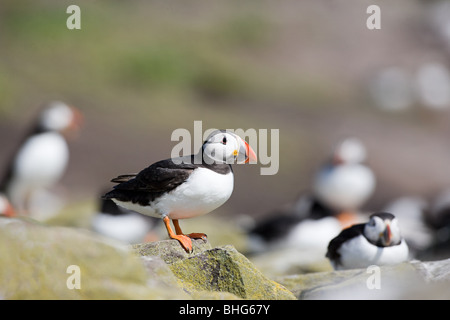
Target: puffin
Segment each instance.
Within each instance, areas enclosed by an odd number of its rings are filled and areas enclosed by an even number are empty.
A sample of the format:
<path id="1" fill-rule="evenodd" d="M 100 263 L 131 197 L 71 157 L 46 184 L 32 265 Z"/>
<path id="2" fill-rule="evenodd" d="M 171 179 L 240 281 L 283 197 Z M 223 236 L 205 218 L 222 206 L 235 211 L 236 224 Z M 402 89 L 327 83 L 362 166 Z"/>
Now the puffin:
<path id="1" fill-rule="evenodd" d="M 209 213 L 224 204 L 231 196 L 234 186 L 234 176 L 231 164 L 256 163 L 257 159 L 256 154 L 246 141 L 230 131 L 224 130 L 215 130 L 207 137 L 198 153 L 187 156 L 165 159 L 152 164 L 138 173 L 121 175 L 110 181 L 116 183 L 112 190 L 104 195 L 102 199 L 110 199 L 123 208 L 162 219 L 170 239 L 176 239 L 188 253 L 192 252 L 192 239 L 206 239 L 206 233 L 197 233 L 183 234 L 178 220 L 191 218 Z M 170 220 L 172 220 L 175 230 L 170 226 Z"/>
<path id="2" fill-rule="evenodd" d="M 57 183 L 65 172 L 69 159 L 69 151 L 66 138 L 75 132 L 80 128 L 82 121 L 82 115 L 79 110 L 63 102 L 57 101 L 52 101 L 42 109 L 31 129 L 20 144 L 17 151 L 13 155 L 0 182 L 0 192 L 3 192 L 10 200 L 15 209 L 19 212 L 31 214 L 31 204 L 33 197 L 41 191 L 51 187 Z"/>
<path id="3" fill-rule="evenodd" d="M 0 193 L 0 216 L 9 217 L 15 217 L 16 215 L 16 213 L 14 209 L 8 199 L 4 194 Z"/>
<path id="4" fill-rule="evenodd" d="M 153 232 L 155 228 L 160 220 L 149 216 L 145 216 L 139 213 L 117 206 L 115 202 L 109 199 L 100 199 L 98 212 L 93 215 L 91 222 L 92 229 L 97 233 L 102 235 L 122 242 L 128 244 L 133 244 L 146 242 L 159 239 L 158 235 Z"/>
<path id="5" fill-rule="evenodd" d="M 335 270 L 340 270 L 360 268 L 365 268 L 371 265 L 388 265 L 397 264 L 409 260 L 409 251 L 407 243 L 402 237 L 397 219 L 393 214 L 386 212 L 378 212 L 371 215 L 368 222 L 354 225 L 343 230 L 340 234 L 330 241 L 326 255 Z"/>
<path id="6" fill-rule="evenodd" d="M 277 250 L 289 248 L 294 248 L 304 250 L 315 250 L 322 259 L 329 241 L 338 233 L 342 230 L 342 225 L 339 220 L 334 216 L 336 212 L 320 203 L 311 193 L 304 193 L 292 204 L 287 205 L 286 207 L 275 210 L 249 227 L 247 231 L 249 242 L 249 252 L 254 254 L 271 250 Z"/>
<path id="7" fill-rule="evenodd" d="M 340 220 L 344 227 L 346 227 L 358 222 L 358 211 L 365 202 L 371 197 L 375 190 L 376 180 L 374 173 L 364 162 L 367 156 L 366 148 L 360 139 L 353 137 L 348 137 L 340 142 L 334 150 L 330 158 L 320 169 L 314 178 L 313 187 L 313 194 L 316 201 L 333 211 L 335 216 Z"/>

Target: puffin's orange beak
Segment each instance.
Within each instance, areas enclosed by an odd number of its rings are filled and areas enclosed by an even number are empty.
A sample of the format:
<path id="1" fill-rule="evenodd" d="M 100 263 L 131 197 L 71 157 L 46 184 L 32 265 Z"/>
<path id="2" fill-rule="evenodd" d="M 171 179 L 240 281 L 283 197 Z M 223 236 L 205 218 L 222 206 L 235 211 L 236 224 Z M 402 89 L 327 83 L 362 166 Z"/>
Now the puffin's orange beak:
<path id="1" fill-rule="evenodd" d="M 383 235 L 386 245 L 390 245 L 392 238 L 392 233 L 390 227 L 390 226 L 391 225 L 387 224 L 384 232 Z"/>
<path id="2" fill-rule="evenodd" d="M 82 113 L 78 109 L 74 107 L 70 107 L 72 111 L 73 115 L 73 118 L 70 125 L 70 129 L 74 130 L 78 130 L 82 125 L 84 121 L 84 118 Z"/>
<path id="3" fill-rule="evenodd" d="M 246 158 L 245 163 L 256 163 L 257 161 L 257 157 L 254 151 L 247 142 L 244 141 L 246 152 Z"/>

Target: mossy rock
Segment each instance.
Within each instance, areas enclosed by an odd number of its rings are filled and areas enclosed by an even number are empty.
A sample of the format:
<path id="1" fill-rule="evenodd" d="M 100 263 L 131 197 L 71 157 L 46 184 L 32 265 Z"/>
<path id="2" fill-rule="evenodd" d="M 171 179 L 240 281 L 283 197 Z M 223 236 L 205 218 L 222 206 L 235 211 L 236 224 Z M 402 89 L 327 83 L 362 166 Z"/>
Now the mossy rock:
<path id="1" fill-rule="evenodd" d="M 166 240 L 153 243 L 142 244 L 133 246 L 137 253 L 143 256 L 159 255 L 167 264 L 177 279 L 177 284 L 196 299 L 231 299 L 236 298 L 241 299 L 290 300 L 295 299 L 294 295 L 284 287 L 264 276 L 246 257 L 241 254 L 232 246 L 228 245 L 211 249 L 209 243 L 202 240 L 193 241 L 194 252 L 186 253 L 176 240 Z"/>
<path id="2" fill-rule="evenodd" d="M 0 296 L 5 299 L 190 299 L 190 296 L 175 286 L 156 280 L 149 286 L 149 276 L 141 260 L 127 247 L 111 241 L 86 230 L 64 227 L 51 227 L 30 221 L 15 219 L 0 218 L 0 251 L 2 255 L 0 266 Z M 80 289 L 71 287 L 76 283 L 80 283 Z M 77 270 L 69 269 L 71 265 L 76 266 Z M 75 277 L 78 272 L 79 278 Z"/>

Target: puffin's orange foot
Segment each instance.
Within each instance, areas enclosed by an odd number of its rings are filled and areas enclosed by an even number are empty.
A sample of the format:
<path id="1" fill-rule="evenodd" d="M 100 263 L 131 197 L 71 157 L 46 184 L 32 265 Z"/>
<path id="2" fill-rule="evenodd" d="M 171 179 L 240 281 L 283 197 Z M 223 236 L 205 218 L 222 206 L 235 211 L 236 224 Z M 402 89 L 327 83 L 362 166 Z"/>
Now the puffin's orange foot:
<path id="1" fill-rule="evenodd" d="M 188 236 L 188 237 L 192 239 L 201 239 L 205 241 L 207 241 L 207 235 L 203 233 L 191 233 L 186 235 Z"/>
<path id="2" fill-rule="evenodd" d="M 178 240 L 183 248 L 189 253 L 191 253 L 193 249 L 192 246 L 192 242 L 191 238 L 185 235 L 171 235 L 171 238 L 174 239 Z"/>

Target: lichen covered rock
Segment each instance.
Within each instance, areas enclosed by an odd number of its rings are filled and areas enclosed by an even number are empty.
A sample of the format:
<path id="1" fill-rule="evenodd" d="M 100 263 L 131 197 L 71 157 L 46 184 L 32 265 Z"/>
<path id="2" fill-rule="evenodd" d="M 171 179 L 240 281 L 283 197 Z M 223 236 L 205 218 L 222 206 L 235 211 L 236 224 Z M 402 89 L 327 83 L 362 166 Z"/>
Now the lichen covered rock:
<path id="1" fill-rule="evenodd" d="M 5 299 L 187 299 L 191 297 L 177 287 L 154 279 L 151 286 L 148 285 L 148 274 L 141 260 L 136 257 L 127 247 L 98 236 L 88 231 L 75 228 L 61 227 L 49 227 L 30 221 L 19 219 L 12 219 L 0 218 L 0 249 L 1 255 L 0 280 L 0 296 Z"/>
<path id="2" fill-rule="evenodd" d="M 204 240 L 193 241 L 194 247 L 194 253 L 186 254 L 176 240 L 169 240 L 164 242 L 142 244 L 134 247 L 139 254 L 154 254 L 162 251 L 162 259 L 166 262 L 177 279 L 178 285 L 194 297 L 208 298 L 215 299 L 218 293 L 227 293 L 242 299 L 264 299 L 268 300 L 283 299 L 295 299 L 292 293 L 282 286 L 264 276 L 246 257 L 241 254 L 232 246 L 228 245 L 216 248 L 208 248 L 208 244 L 198 244 Z M 206 294 L 211 291 L 211 295 Z M 229 294 L 225 298 L 230 298 Z"/>

